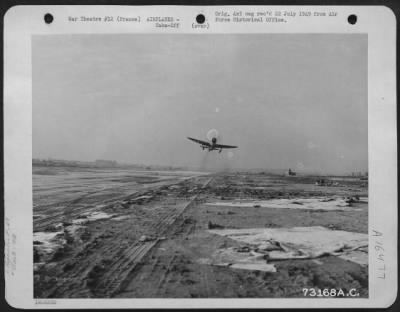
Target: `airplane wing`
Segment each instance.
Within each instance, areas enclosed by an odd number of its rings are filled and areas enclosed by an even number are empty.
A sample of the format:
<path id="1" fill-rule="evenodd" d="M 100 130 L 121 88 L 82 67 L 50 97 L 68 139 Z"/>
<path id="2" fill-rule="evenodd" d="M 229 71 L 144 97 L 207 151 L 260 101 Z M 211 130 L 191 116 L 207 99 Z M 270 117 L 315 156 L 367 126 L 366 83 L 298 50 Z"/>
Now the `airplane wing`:
<path id="1" fill-rule="evenodd" d="M 211 146 L 209 142 L 204 141 L 188 137 L 187 137 L 188 139 L 204 146 Z"/>
<path id="2" fill-rule="evenodd" d="M 223 148 L 228 149 L 233 148 L 237 148 L 237 146 L 224 145 L 220 144 L 215 144 L 215 147 L 218 148 Z"/>

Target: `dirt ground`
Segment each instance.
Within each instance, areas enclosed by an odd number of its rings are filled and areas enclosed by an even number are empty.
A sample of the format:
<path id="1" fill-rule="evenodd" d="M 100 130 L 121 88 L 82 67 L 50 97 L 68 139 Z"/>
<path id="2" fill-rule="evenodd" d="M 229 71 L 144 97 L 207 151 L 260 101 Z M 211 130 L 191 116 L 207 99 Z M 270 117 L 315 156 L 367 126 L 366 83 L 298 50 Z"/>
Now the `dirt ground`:
<path id="1" fill-rule="evenodd" d="M 330 196 L 353 197 L 368 197 L 368 181 L 348 177 L 336 178 L 323 177 L 336 182 L 323 185 L 314 184 L 320 177 L 304 176 L 290 177 L 257 173 L 217 173 L 209 174 L 190 172 L 121 171 L 109 170 L 71 171 L 65 168 L 34 168 L 34 230 L 37 234 L 57 232 L 59 244 L 45 253 L 42 241 L 34 241 L 34 294 L 36 298 L 101 298 L 106 297 L 129 298 L 180 298 L 303 297 L 303 288 L 333 288 L 347 291 L 355 287 L 360 297 L 368 297 L 368 267 L 330 255 L 308 260 L 286 260 L 274 261 L 277 272 L 236 269 L 202 263 L 200 259 L 207 258 L 218 249 L 241 245 L 237 241 L 208 232 L 212 228 L 238 229 L 243 228 L 268 228 L 322 226 L 334 230 L 368 233 L 368 201 L 353 202 L 350 209 L 325 211 L 320 209 L 292 209 L 207 205 L 219 201 L 248 200 L 264 200 L 280 198 L 306 198 Z"/>

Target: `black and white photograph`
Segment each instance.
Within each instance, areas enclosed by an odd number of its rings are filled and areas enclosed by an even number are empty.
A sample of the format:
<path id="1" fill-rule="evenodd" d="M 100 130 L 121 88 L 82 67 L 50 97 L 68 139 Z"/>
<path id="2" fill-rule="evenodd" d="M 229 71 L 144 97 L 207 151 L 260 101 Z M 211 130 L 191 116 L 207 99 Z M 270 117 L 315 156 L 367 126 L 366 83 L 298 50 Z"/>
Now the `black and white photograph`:
<path id="1" fill-rule="evenodd" d="M 397 225 L 395 59 L 395 20 L 388 9 L 341 7 L 188 7 L 21 6 L 8 11 L 5 18 L 5 107 L 5 262 L 7 303 L 20 308 L 233 308 L 388 307 L 397 294 Z"/>
<path id="2" fill-rule="evenodd" d="M 187 35 L 113 35 L 69 35 L 35 36 L 32 41 L 33 89 L 33 203 L 34 293 L 36 298 L 159 298 L 233 298 L 304 297 L 304 292 L 317 292 L 334 289 L 346 296 L 368 297 L 368 200 L 367 35 L 232 34 L 195 36 Z"/>

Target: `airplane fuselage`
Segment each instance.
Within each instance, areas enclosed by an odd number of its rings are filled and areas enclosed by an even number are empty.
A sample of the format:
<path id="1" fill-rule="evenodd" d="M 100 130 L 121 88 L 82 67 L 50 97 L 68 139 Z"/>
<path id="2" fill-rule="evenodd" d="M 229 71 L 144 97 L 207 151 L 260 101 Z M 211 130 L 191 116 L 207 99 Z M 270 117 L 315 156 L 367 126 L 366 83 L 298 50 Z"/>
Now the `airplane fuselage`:
<path id="1" fill-rule="evenodd" d="M 227 145 L 217 144 L 217 138 L 215 137 L 212 138 L 209 142 L 189 137 L 188 138 L 188 139 L 197 143 L 201 145 L 200 146 L 203 150 L 206 149 L 209 151 L 218 150 L 220 154 L 221 153 L 223 149 L 232 148 L 237 148 L 237 146 Z"/>
<path id="2" fill-rule="evenodd" d="M 208 151 L 217 150 L 219 150 L 219 154 L 220 153 L 222 152 L 222 148 L 218 148 L 216 147 L 217 139 L 218 138 L 213 137 L 211 141 L 211 142 L 210 146 L 208 146 L 202 145 L 202 147 L 203 151 L 206 147 L 208 150 Z"/>

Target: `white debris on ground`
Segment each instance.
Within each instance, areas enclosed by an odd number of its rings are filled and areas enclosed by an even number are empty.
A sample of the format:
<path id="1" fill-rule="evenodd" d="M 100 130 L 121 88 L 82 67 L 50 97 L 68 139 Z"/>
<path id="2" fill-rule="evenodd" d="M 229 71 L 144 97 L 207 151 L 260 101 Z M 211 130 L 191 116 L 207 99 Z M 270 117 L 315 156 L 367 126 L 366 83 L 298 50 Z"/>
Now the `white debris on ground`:
<path id="1" fill-rule="evenodd" d="M 143 195 L 138 197 L 137 197 L 131 200 L 131 201 L 135 201 L 148 199 L 152 199 L 154 197 L 150 195 Z"/>
<path id="2" fill-rule="evenodd" d="M 367 266 L 368 264 L 368 246 L 363 246 L 356 250 L 346 253 L 339 253 L 335 254 L 337 255 L 342 259 L 356 263 L 361 264 L 359 265 Z"/>
<path id="3" fill-rule="evenodd" d="M 368 203 L 368 197 L 359 197 L 359 201 L 361 202 Z"/>
<path id="4" fill-rule="evenodd" d="M 79 238 L 82 233 L 82 231 L 87 227 L 77 224 L 73 224 L 68 226 L 67 225 L 64 229 L 67 233 L 68 235 L 72 237 L 76 240 L 79 239 Z"/>
<path id="5" fill-rule="evenodd" d="M 99 220 L 110 219 L 116 221 L 120 221 L 129 218 L 129 216 L 121 215 L 117 216 L 108 214 L 103 212 L 92 212 L 81 215 L 78 219 L 73 220 L 68 226 L 61 223 L 54 224 L 51 228 L 51 231 L 38 232 L 34 232 L 33 235 L 34 250 L 42 261 L 48 262 L 57 251 L 65 246 L 68 237 L 78 241 L 86 228 L 85 224 Z"/>
<path id="6" fill-rule="evenodd" d="M 58 232 L 33 232 L 33 236 L 34 256 L 34 262 L 48 262 L 56 252 L 66 244 L 65 236 L 63 230 Z M 39 266 L 35 266 L 36 270 Z"/>
<path id="7" fill-rule="evenodd" d="M 80 217 L 79 218 L 72 221 L 73 224 L 85 224 L 89 222 L 100 220 L 109 219 L 113 218 L 115 216 L 102 212 L 95 212 L 97 211 L 85 214 L 84 214 Z"/>
<path id="8" fill-rule="evenodd" d="M 144 242 L 153 241 L 157 239 L 157 237 L 156 236 L 146 235 L 142 235 L 139 239 L 138 241 L 140 242 Z"/>
<path id="9" fill-rule="evenodd" d="M 61 248 L 64 247 L 68 239 L 80 240 L 80 236 L 81 236 L 86 227 L 78 224 L 74 224 L 63 227 L 60 222 L 61 227 L 57 224 L 57 232 L 34 232 L 33 235 L 34 250 L 36 251 L 42 260 L 45 259 L 50 260 L 55 252 Z"/>
<path id="10" fill-rule="evenodd" d="M 199 262 L 203 264 L 207 264 L 219 266 L 226 266 L 235 269 L 255 270 L 269 272 L 276 272 L 276 267 L 272 264 L 268 264 L 266 260 L 266 254 L 258 253 L 252 250 L 240 251 L 240 249 L 235 247 L 229 247 L 231 248 L 219 249 L 213 254 L 211 259 L 199 259 Z"/>
<path id="11" fill-rule="evenodd" d="M 49 254 L 51 253 L 57 248 L 61 245 L 65 243 L 64 234 L 63 230 L 59 232 L 34 232 L 33 235 L 34 246 L 36 246 L 41 252 L 45 254 Z"/>
<path id="12" fill-rule="evenodd" d="M 265 256 L 265 259 L 272 260 L 303 259 L 311 259 L 320 257 L 326 255 L 334 255 L 349 261 L 364 265 L 368 264 L 368 234 L 334 230 L 319 226 L 312 227 L 275 228 L 273 229 L 266 228 L 244 229 L 231 229 L 209 230 L 209 232 L 219 235 L 227 237 L 247 245 L 249 252 L 254 251 Z M 220 255 L 223 251 L 217 251 L 212 257 L 212 263 L 216 264 L 220 262 Z M 225 257 L 223 261 L 235 263 L 236 259 L 233 255 L 229 260 L 225 253 L 232 254 L 231 250 L 224 252 Z M 253 261 L 248 262 L 254 264 Z"/>
<path id="13" fill-rule="evenodd" d="M 125 215 L 119 215 L 121 216 L 114 217 L 110 220 L 119 221 L 125 220 L 130 218 L 129 216 Z"/>
<path id="14" fill-rule="evenodd" d="M 328 210 L 348 210 L 352 203 L 357 201 L 356 199 L 340 198 L 336 198 L 319 197 L 315 198 L 305 198 L 283 199 L 275 199 L 259 201 L 255 200 L 251 201 L 247 201 L 242 200 L 236 201 L 224 201 L 212 203 L 207 203 L 204 205 L 215 206 L 245 207 L 252 208 L 250 207 L 261 208 L 276 208 L 299 209 Z M 353 209 L 354 210 L 361 210 L 359 209 Z"/>

